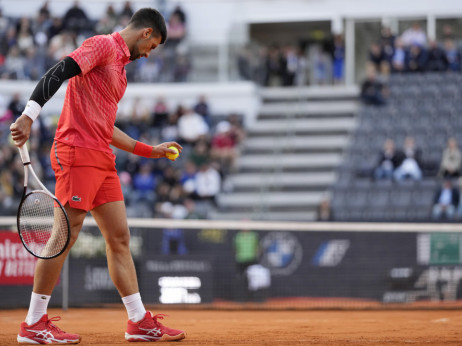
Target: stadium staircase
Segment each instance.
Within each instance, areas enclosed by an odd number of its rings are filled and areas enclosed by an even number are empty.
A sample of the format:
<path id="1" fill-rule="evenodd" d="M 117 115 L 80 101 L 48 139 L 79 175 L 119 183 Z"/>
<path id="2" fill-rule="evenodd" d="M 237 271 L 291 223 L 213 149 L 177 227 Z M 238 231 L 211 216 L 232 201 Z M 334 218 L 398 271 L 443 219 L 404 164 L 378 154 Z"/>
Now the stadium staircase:
<path id="1" fill-rule="evenodd" d="M 332 87 L 279 88 L 266 88 L 261 90 L 261 108 L 257 121 L 247 129 L 248 135 L 243 146 L 241 155 L 238 161 L 238 172 L 229 175 L 224 183 L 226 189 L 218 197 L 219 210 L 208 216 L 214 219 L 235 219 L 297 221 L 311 221 L 316 219 L 318 205 L 328 189 L 336 180 L 336 170 L 342 161 L 342 157 L 350 139 L 350 135 L 356 126 L 356 114 L 359 108 L 357 99 L 358 87 Z"/>

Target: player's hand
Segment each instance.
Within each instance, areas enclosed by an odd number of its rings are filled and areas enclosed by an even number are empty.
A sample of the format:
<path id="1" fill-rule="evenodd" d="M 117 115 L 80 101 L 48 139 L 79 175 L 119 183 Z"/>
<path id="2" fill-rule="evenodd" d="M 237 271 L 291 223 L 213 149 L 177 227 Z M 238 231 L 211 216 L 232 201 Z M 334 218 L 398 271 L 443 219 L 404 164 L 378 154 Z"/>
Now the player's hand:
<path id="1" fill-rule="evenodd" d="M 165 142 L 153 147 L 152 154 L 151 158 L 167 158 L 167 153 L 174 154 L 176 154 L 174 150 L 167 148 L 171 146 L 172 146 L 178 149 L 178 152 L 181 154 L 183 148 L 178 143 L 174 142 Z M 169 159 L 173 162 L 175 160 Z"/>
<path id="2" fill-rule="evenodd" d="M 23 146 L 29 138 L 33 121 L 27 115 L 23 114 L 16 120 L 16 122 L 10 125 L 10 129 L 14 143 L 18 147 Z"/>

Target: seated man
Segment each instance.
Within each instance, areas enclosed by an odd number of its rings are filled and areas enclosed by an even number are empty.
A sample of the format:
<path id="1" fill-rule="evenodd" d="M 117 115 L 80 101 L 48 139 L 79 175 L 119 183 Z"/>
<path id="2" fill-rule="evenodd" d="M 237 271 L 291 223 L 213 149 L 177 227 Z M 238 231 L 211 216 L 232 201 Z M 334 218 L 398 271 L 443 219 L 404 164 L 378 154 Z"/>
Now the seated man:
<path id="1" fill-rule="evenodd" d="M 440 220 L 444 218 L 448 220 L 453 219 L 456 209 L 459 203 L 460 197 L 459 192 L 455 187 L 454 189 L 450 179 L 445 179 L 441 188 L 439 188 L 435 195 L 434 199 L 434 203 L 432 211 L 432 216 L 433 220 Z"/>
<path id="2" fill-rule="evenodd" d="M 407 178 L 415 180 L 419 180 L 422 178 L 421 161 L 421 150 L 415 146 L 415 142 L 414 138 L 409 136 L 405 140 L 403 150 L 404 158 L 402 162 L 399 167 L 395 171 L 394 176 L 397 181 L 401 181 Z"/>

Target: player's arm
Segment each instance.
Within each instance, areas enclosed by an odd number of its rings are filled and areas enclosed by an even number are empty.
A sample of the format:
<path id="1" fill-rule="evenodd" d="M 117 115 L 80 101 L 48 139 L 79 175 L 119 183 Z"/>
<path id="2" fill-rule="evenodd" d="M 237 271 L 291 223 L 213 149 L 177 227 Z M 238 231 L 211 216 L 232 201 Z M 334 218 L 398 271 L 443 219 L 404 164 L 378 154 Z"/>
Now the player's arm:
<path id="1" fill-rule="evenodd" d="M 114 127 L 114 130 L 112 138 L 111 144 L 117 148 L 134 154 L 140 156 L 151 158 L 165 158 L 167 153 L 176 154 L 172 149 L 168 149 L 168 147 L 173 146 L 177 148 L 181 154 L 182 148 L 178 143 L 174 142 L 167 142 L 154 146 L 148 145 L 144 143 L 137 141 L 129 136 L 117 127 Z"/>
<path id="2" fill-rule="evenodd" d="M 27 141 L 30 135 L 31 127 L 33 122 L 38 116 L 43 106 L 59 89 L 65 80 L 69 79 L 81 73 L 81 70 L 78 64 L 70 57 L 66 57 L 48 70 L 38 83 L 31 96 L 22 115 L 10 127 L 13 140 L 16 146 L 20 147 Z"/>

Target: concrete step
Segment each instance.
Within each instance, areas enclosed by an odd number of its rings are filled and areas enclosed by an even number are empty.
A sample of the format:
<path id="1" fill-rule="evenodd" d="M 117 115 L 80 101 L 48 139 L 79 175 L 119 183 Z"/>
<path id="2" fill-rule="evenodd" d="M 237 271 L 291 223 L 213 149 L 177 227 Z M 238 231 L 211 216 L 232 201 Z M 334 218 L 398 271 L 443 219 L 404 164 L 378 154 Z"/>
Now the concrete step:
<path id="1" fill-rule="evenodd" d="M 208 219 L 221 220 L 250 220 L 273 221 L 315 221 L 317 216 L 315 211 L 306 211 L 304 212 L 269 212 L 265 213 L 251 212 L 212 212 L 208 214 Z"/>
<path id="2" fill-rule="evenodd" d="M 272 136 L 266 137 L 254 137 L 246 139 L 243 147 L 246 152 L 253 151 L 265 151 L 274 152 L 276 147 L 285 151 L 295 150 L 299 151 L 304 150 L 311 150 L 309 151 L 330 149 L 334 150 L 343 149 L 349 142 L 349 137 L 346 135 L 326 135 L 322 136 L 314 136 L 276 137 Z"/>
<path id="3" fill-rule="evenodd" d="M 309 101 L 307 102 L 282 102 L 266 103 L 262 105 L 260 112 L 261 116 L 268 117 L 278 117 L 283 118 L 289 116 L 300 115 L 307 116 L 348 115 L 354 114 L 359 110 L 359 105 L 357 101 Z"/>
<path id="4" fill-rule="evenodd" d="M 313 99 L 334 99 L 357 98 L 359 95 L 360 91 L 358 86 L 310 86 L 308 87 L 280 87 L 262 88 L 260 91 L 260 96 L 265 100 L 279 100 L 283 99 L 288 100 Z"/>
<path id="5" fill-rule="evenodd" d="M 314 208 L 319 204 L 325 192 L 319 191 L 321 192 L 270 192 L 261 194 L 252 192 L 238 192 L 230 194 L 220 194 L 217 199 L 220 207 L 229 208 L 237 207 L 238 208 L 249 208 L 250 211 L 260 207 L 282 207 L 286 208 L 297 207 L 309 207 Z"/>
<path id="6" fill-rule="evenodd" d="M 275 174 L 267 173 L 263 174 L 257 173 L 240 173 L 229 176 L 228 181 L 232 184 L 235 189 L 244 189 L 248 190 L 263 189 L 274 186 L 279 187 L 310 187 L 317 188 L 315 187 L 323 188 L 335 182 L 336 176 L 335 172 L 305 173 L 307 172 L 300 173 L 285 173 Z"/>
<path id="7" fill-rule="evenodd" d="M 237 164 L 240 169 L 251 169 L 258 170 L 275 168 L 273 169 L 296 168 L 302 169 L 307 168 L 318 168 L 320 167 L 333 168 L 340 164 L 342 159 L 342 155 L 338 153 L 327 153 L 322 154 L 280 155 L 245 155 L 239 158 Z"/>
<path id="8" fill-rule="evenodd" d="M 293 119 L 284 121 L 280 120 L 259 120 L 248 130 L 249 134 L 249 138 L 253 134 L 262 134 L 307 133 L 339 132 L 351 132 L 356 126 L 356 121 L 354 118 L 348 119 L 340 118 L 342 119 Z"/>

